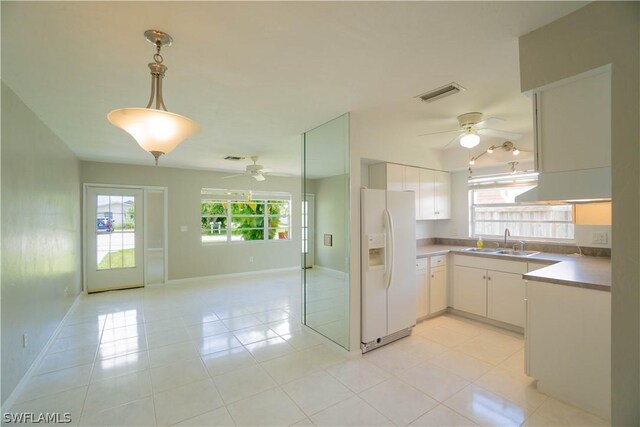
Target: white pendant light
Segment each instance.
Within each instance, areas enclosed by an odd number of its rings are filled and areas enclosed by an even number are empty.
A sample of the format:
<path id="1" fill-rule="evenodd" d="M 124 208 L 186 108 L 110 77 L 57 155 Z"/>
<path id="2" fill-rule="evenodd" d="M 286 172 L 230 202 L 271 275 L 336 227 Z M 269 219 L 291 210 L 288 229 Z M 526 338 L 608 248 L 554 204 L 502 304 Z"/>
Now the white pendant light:
<path id="1" fill-rule="evenodd" d="M 469 130 L 460 138 L 460 145 L 466 148 L 472 148 L 478 145 L 480 141 L 480 137 L 476 134 Z"/>
<path id="2" fill-rule="evenodd" d="M 171 151 L 185 139 L 199 131 L 199 126 L 195 122 L 188 118 L 174 113 L 168 112 L 163 100 L 162 87 L 162 80 L 167 69 L 162 63 L 164 58 L 160 55 L 161 46 L 170 46 L 173 40 L 169 34 L 156 30 L 147 30 L 144 34 L 146 39 L 156 46 L 157 51 L 153 58 L 155 62 L 147 64 L 151 71 L 152 81 L 150 98 L 146 108 L 124 108 L 111 111 L 107 116 L 108 120 L 114 125 L 129 133 L 143 149 L 154 156 L 156 166 L 160 156 Z"/>

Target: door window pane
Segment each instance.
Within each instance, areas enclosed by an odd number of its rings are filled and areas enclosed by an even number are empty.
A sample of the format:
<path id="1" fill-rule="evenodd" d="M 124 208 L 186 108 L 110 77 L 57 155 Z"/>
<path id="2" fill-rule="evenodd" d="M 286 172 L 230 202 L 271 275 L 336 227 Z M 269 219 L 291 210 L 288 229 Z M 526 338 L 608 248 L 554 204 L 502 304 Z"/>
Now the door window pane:
<path id="1" fill-rule="evenodd" d="M 102 270 L 124 268 L 135 268 L 136 264 L 135 253 L 135 196 L 107 195 L 97 195 L 96 206 L 96 255 L 97 269 Z"/>

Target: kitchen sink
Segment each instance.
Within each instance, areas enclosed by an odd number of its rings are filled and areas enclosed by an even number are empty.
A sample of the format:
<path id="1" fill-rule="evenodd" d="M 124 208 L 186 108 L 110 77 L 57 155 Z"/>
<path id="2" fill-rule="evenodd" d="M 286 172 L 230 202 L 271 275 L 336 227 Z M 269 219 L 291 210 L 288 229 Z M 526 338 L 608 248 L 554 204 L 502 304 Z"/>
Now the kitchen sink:
<path id="1" fill-rule="evenodd" d="M 497 251 L 494 253 L 504 255 L 522 256 L 524 257 L 529 256 L 540 253 L 536 251 L 522 251 L 511 249 L 501 249 Z"/>
<path id="2" fill-rule="evenodd" d="M 468 248 L 464 251 L 483 253 L 498 253 L 499 249 L 495 248 Z"/>
<path id="3" fill-rule="evenodd" d="M 493 254 L 498 255 L 503 255 L 520 256 L 525 257 L 534 255 L 540 253 L 536 251 L 522 251 L 511 249 L 489 248 L 468 248 L 464 250 L 470 252 Z"/>

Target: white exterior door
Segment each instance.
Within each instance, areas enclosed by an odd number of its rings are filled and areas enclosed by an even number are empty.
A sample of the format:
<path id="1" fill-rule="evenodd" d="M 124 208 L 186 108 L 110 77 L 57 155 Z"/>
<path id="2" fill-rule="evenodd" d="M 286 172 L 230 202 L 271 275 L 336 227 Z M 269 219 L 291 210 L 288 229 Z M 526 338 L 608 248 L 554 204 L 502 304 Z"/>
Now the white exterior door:
<path id="1" fill-rule="evenodd" d="M 106 290 L 139 287 L 144 285 L 143 231 L 143 189 L 97 187 L 87 186 L 85 194 L 85 260 L 86 284 L 88 292 L 97 292 Z"/>

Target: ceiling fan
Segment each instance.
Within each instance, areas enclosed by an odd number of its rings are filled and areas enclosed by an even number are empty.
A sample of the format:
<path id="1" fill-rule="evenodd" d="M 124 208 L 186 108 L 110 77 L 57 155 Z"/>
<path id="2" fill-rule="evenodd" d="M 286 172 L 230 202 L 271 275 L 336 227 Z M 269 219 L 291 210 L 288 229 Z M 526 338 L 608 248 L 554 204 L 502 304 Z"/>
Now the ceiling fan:
<path id="1" fill-rule="evenodd" d="M 245 169 L 246 169 L 244 173 L 236 174 L 223 177 L 225 179 L 246 175 L 251 177 L 257 181 L 266 181 L 265 175 L 271 172 L 271 170 L 266 168 L 262 165 L 257 164 L 258 156 L 252 156 L 251 159 L 253 164 L 246 165 Z"/>
<path id="2" fill-rule="evenodd" d="M 490 125 L 502 122 L 506 120 L 495 117 L 490 117 L 483 120 L 483 114 L 479 112 L 470 112 L 458 116 L 457 118 L 460 128 L 453 130 L 429 133 L 418 135 L 425 136 L 431 135 L 457 132 L 459 134 L 446 144 L 443 148 L 445 148 L 452 143 L 459 140 L 461 146 L 468 148 L 472 148 L 476 146 L 480 143 L 480 136 L 488 136 L 516 140 L 522 137 L 522 134 L 494 129 L 489 128 Z"/>

